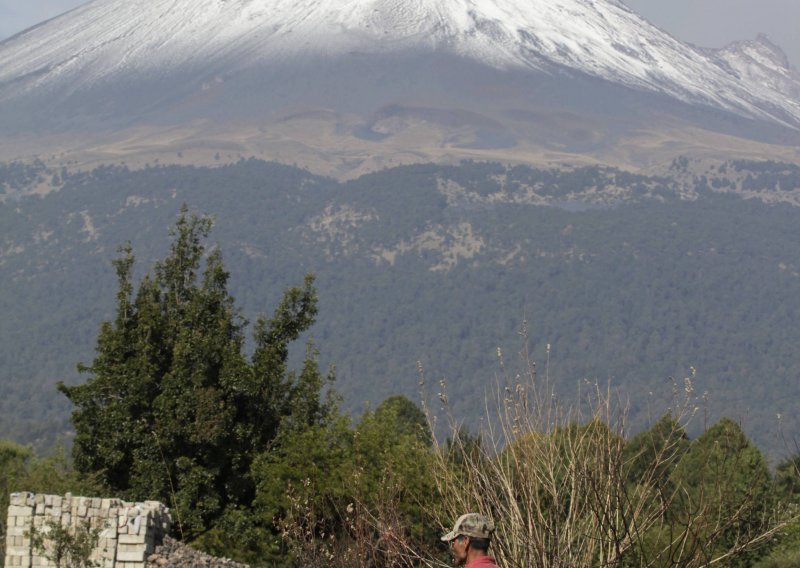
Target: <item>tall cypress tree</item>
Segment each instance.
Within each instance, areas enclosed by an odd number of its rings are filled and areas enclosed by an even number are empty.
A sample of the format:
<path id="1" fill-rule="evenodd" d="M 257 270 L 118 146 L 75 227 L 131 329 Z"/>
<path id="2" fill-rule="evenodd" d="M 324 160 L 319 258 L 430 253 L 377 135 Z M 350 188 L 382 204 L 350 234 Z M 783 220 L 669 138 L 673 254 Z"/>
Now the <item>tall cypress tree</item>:
<path id="1" fill-rule="evenodd" d="M 207 253 L 204 243 L 213 225 L 209 218 L 188 213 L 185 205 L 172 231 L 173 239 L 169 254 L 141 282 L 135 295 L 132 274 L 134 255 L 126 244 L 114 264 L 118 279 L 116 318 L 101 325 L 94 362 L 78 367 L 90 377 L 83 385 L 58 387 L 75 406 L 71 419 L 77 431 L 73 451 L 76 468 L 83 472 L 99 473 L 104 481 L 121 496 L 138 499 L 159 499 L 176 507 L 181 530 L 187 538 L 207 530 L 228 508 L 249 507 L 256 492 L 249 469 L 256 452 L 264 452 L 284 422 L 290 422 L 298 404 L 309 405 L 308 398 L 318 400 L 326 379 L 319 377 L 312 349 L 300 377 L 287 371 L 288 346 L 314 323 L 317 299 L 312 276 L 307 276 L 302 287 L 288 289 L 272 318 L 260 317 L 255 327 L 256 349 L 251 363 L 244 357 L 244 321 L 227 289 L 228 276 L 218 249 Z"/>

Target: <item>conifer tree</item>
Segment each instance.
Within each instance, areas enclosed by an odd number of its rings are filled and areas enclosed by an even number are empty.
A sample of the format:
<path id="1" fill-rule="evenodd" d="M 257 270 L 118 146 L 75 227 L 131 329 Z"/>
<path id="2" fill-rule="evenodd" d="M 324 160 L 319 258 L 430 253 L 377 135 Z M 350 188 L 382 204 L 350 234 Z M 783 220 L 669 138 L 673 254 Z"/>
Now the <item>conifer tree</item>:
<path id="1" fill-rule="evenodd" d="M 665 413 L 649 430 L 639 433 L 626 443 L 624 453 L 626 464 L 626 475 L 630 483 L 653 483 L 660 487 L 662 493 L 667 494 L 673 489 L 669 485 L 669 476 L 671 472 L 689 448 L 689 439 L 683 427 L 671 413 Z"/>
<path id="2" fill-rule="evenodd" d="M 755 545 L 766 541 L 772 508 L 770 494 L 771 479 L 766 460 L 757 447 L 751 443 L 739 425 L 731 419 L 722 418 L 692 443 L 672 473 L 672 482 L 683 488 L 674 502 L 671 512 L 677 522 L 691 528 L 681 545 L 685 550 L 696 549 L 699 556 L 709 563 L 716 559 L 724 560 L 727 566 L 751 566 L 753 561 Z"/>
<path id="3" fill-rule="evenodd" d="M 119 496 L 138 499 L 159 499 L 176 508 L 179 528 L 188 539 L 206 530 L 229 509 L 249 507 L 256 493 L 250 470 L 254 455 L 266 449 L 284 423 L 297 414 L 297 406 L 321 409 L 320 392 L 329 378 L 320 378 L 313 349 L 299 377 L 287 371 L 288 346 L 313 324 L 316 313 L 316 293 L 311 276 L 307 276 L 302 287 L 288 289 L 272 318 L 260 317 L 255 327 L 256 345 L 252 363 L 244 356 L 244 321 L 227 289 L 228 276 L 218 249 L 207 253 L 204 243 L 212 227 L 210 218 L 189 213 L 185 205 L 172 231 L 173 239 L 169 253 L 141 282 L 135 294 L 132 273 L 135 257 L 127 244 L 114 264 L 119 279 L 115 320 L 101 325 L 94 362 L 78 367 L 90 377 L 83 385 L 58 387 L 75 406 L 71 419 L 77 431 L 73 449 L 75 465 L 79 471 L 96 473 Z"/>

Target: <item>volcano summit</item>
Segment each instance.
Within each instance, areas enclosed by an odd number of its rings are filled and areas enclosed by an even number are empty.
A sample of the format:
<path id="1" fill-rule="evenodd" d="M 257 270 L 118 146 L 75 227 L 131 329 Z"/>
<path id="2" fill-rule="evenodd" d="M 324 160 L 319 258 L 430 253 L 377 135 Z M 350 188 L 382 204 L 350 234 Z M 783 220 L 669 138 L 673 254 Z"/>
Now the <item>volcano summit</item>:
<path id="1" fill-rule="evenodd" d="M 33 154 L 78 162 L 144 161 L 167 156 L 202 162 L 212 156 L 252 156 L 304 164 L 321 172 L 348 175 L 396 163 L 477 158 L 521 162 L 604 162 L 640 168 L 667 161 L 679 153 L 780 157 L 796 161 L 800 115 L 800 78 L 777 47 L 764 38 L 711 51 L 684 44 L 655 27 L 615 0 L 150 0 L 95 0 L 0 43 L 0 159 L 31 158 Z"/>

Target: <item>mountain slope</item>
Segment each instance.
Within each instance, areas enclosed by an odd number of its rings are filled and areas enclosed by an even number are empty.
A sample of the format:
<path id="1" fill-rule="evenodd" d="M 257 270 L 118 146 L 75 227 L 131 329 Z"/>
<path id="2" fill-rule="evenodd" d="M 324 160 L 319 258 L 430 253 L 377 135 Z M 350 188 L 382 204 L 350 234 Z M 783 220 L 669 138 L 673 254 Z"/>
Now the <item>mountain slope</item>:
<path id="1" fill-rule="evenodd" d="M 610 382 L 631 405 L 630 427 L 644 424 L 673 404 L 671 376 L 680 381 L 694 367 L 698 426 L 722 414 L 740 419 L 762 447 L 784 452 L 776 428 L 791 436 L 798 426 L 800 315 L 800 236 L 797 230 L 800 166 L 731 162 L 693 177 L 691 161 L 678 160 L 670 177 L 646 177 L 598 166 L 567 171 L 471 163 L 456 166 L 419 165 L 385 170 L 343 184 L 291 167 L 249 160 L 219 168 L 158 167 L 135 172 L 116 166 L 62 177 L 62 191 L 0 203 L 0 387 L 0 435 L 28 442 L 64 430 L 69 407 L 53 386 L 59 379 L 70 384 L 87 379 L 75 373 L 75 362 L 90 363 L 101 320 L 112 318 L 116 281 L 111 263 L 117 246 L 129 240 L 137 253 L 136 280 L 167 252 L 167 231 L 183 201 L 217 218 L 212 241 L 219 244 L 231 275 L 231 289 L 248 320 L 277 304 L 283 290 L 315 272 L 320 293 L 320 314 L 312 332 L 322 368 L 336 364 L 337 387 L 345 398 L 345 408 L 357 412 L 397 393 L 419 398 L 418 360 L 428 376 L 427 395 L 440 392 L 439 379 L 447 378 L 450 401 L 458 419 L 477 420 L 485 413 L 484 394 L 493 400 L 495 380 L 506 373 L 513 382 L 523 341 L 518 332 L 526 319 L 533 356 L 556 383 L 560 395 L 571 401 L 583 380 Z M 0 167 L 0 186 L 17 187 L 58 172 Z M 498 366 L 497 347 L 505 353 L 505 370 Z"/>
<path id="2" fill-rule="evenodd" d="M 726 69 L 735 77 L 742 80 L 748 84 L 759 84 L 765 86 L 777 93 L 782 94 L 789 100 L 796 101 L 800 100 L 800 73 L 791 66 L 784 52 L 761 33 L 754 41 L 739 41 L 719 50 L 707 50 L 710 56 L 722 67 Z"/>
<path id="3" fill-rule="evenodd" d="M 85 154 L 104 147 L 107 161 L 149 145 L 171 151 L 205 146 L 285 160 L 300 154 L 338 152 L 343 163 L 373 155 L 393 156 L 400 162 L 414 161 L 413 153 L 425 145 L 426 158 L 447 159 L 447 152 L 436 157 L 435 148 L 453 149 L 454 157 L 488 156 L 485 150 L 519 148 L 520 153 L 504 152 L 513 161 L 559 160 L 541 155 L 541 150 L 583 154 L 620 145 L 623 130 L 629 138 L 644 127 L 686 142 L 701 137 L 674 133 L 689 124 L 714 133 L 794 144 L 800 109 L 791 78 L 778 83 L 761 80 L 774 59 L 760 59 L 761 73 L 742 73 L 724 55 L 686 45 L 657 29 L 616 0 L 330 0 L 152 0 L 94 0 L 81 7 L 0 43 L 0 132 L 18 137 L 13 146 L 0 147 L 0 159 L 27 145 L 42 152 L 76 148 L 71 132 L 81 132 Z M 373 128 L 376 117 L 385 118 L 387 108 L 425 108 L 429 117 L 392 118 L 393 126 Z M 323 144 L 301 131 L 311 112 L 329 112 L 326 121 L 315 113 L 311 130 L 332 130 L 334 139 Z M 577 148 L 558 138 L 566 115 L 582 126 Z M 30 136 L 65 132 L 67 140 L 49 144 Z M 555 116 L 556 123 L 541 139 L 534 133 Z M 454 123 L 451 111 L 474 113 L 466 121 Z M 293 123 L 288 134 L 280 129 L 286 119 Z M 608 160 L 612 155 L 599 153 L 591 159 Z M 557 141 L 548 146 L 551 129 Z M 166 131 L 177 126 L 188 130 Z"/>
<path id="4" fill-rule="evenodd" d="M 796 120 L 800 117 L 799 101 L 783 99 L 772 89 L 756 81 L 734 81 L 701 53 L 655 28 L 621 4 L 613 1 L 567 0 L 531 2 L 520 0 L 481 2 L 473 0 L 341 0 L 332 1 L 162 0 L 144 3 L 122 0 L 97 0 L 7 41 L 0 52 L 0 80 L 5 98 L 39 89 L 61 88 L 83 90 L 123 75 L 167 74 L 187 68 L 220 67 L 232 73 L 256 65 L 295 65 L 304 59 L 340 57 L 355 53 L 444 52 L 500 68 L 546 69 L 555 64 L 615 82 L 668 94 L 683 101 L 710 104 L 752 116 L 777 118 L 762 107 L 768 102 Z"/>

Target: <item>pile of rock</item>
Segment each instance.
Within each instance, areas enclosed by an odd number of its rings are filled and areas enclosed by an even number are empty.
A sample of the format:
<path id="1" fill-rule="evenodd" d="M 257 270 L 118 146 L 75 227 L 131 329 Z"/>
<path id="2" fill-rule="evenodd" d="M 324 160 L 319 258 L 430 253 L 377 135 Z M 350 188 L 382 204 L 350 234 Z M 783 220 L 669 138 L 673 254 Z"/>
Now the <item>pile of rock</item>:
<path id="1" fill-rule="evenodd" d="M 156 547 L 154 552 L 147 559 L 148 568 L 188 568 L 192 567 L 205 568 L 250 568 L 246 565 L 238 563 L 228 559 L 215 558 L 205 553 L 196 550 L 166 535 L 161 545 Z"/>

